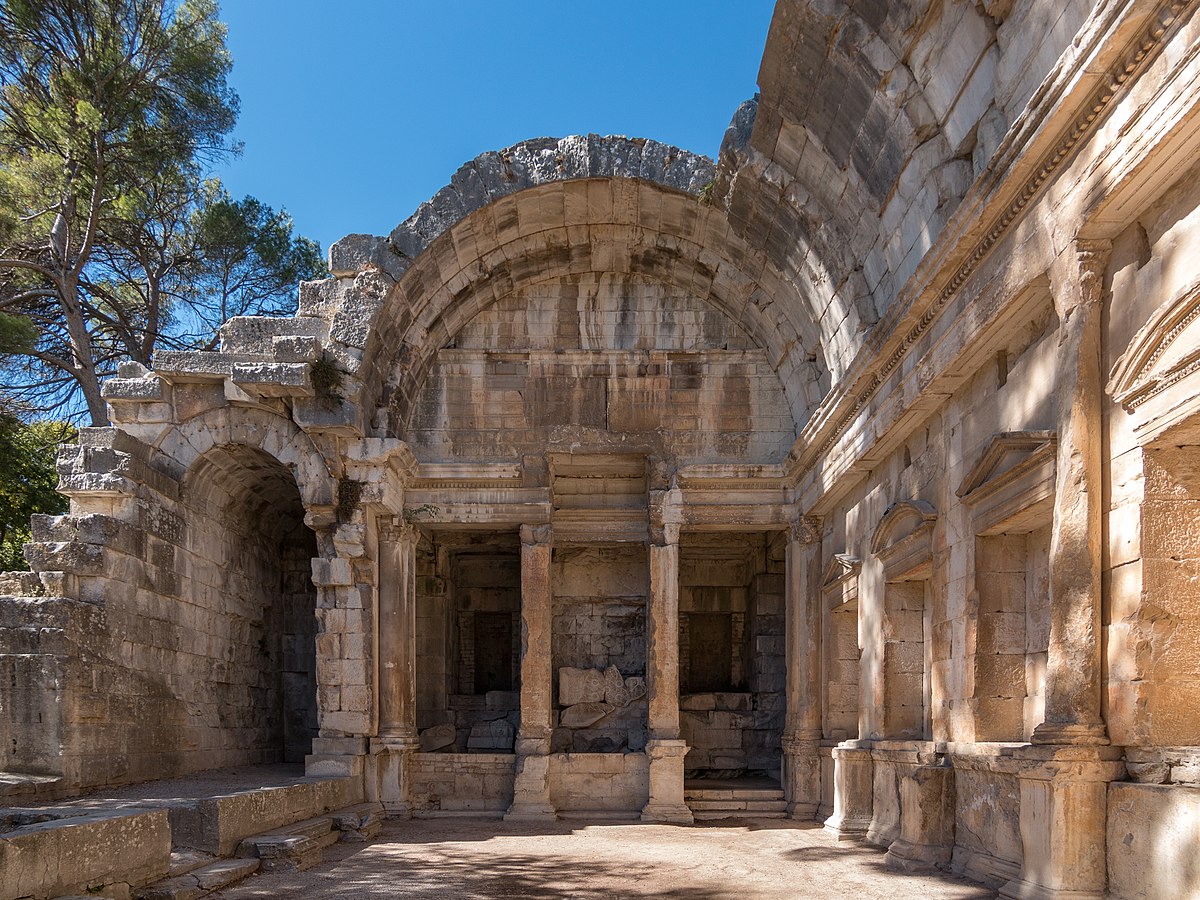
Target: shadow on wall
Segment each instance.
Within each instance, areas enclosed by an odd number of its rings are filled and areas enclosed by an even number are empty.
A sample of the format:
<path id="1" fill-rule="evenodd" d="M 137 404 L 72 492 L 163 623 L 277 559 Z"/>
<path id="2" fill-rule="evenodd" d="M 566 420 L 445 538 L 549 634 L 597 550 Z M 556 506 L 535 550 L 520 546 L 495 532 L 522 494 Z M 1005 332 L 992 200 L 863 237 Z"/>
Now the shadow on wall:
<path id="1" fill-rule="evenodd" d="M 215 754 L 208 766 L 280 761 L 302 762 L 317 731 L 315 590 L 310 579 L 311 559 L 319 554 L 314 533 L 304 525 L 304 508 L 293 474 L 275 459 L 252 447 L 230 444 L 210 450 L 190 469 L 183 494 L 189 510 L 188 567 L 191 577 L 186 599 L 195 605 L 189 624 L 207 640 L 207 671 L 194 680 L 186 700 L 192 719 L 201 719 L 204 727 L 199 741 Z"/>

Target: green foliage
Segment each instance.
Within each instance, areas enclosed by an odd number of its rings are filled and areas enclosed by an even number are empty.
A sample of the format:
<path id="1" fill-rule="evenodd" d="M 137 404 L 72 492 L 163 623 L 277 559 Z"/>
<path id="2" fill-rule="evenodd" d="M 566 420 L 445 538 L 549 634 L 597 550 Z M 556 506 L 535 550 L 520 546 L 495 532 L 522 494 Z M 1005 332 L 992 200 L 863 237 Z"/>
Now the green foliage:
<path id="1" fill-rule="evenodd" d="M 327 354 L 323 354 L 311 363 L 310 375 L 314 389 L 318 397 L 328 400 L 343 400 L 341 390 L 343 383 L 343 373 L 334 360 Z"/>
<path id="2" fill-rule="evenodd" d="M 7 413 L 0 412 L 0 570 L 22 570 L 28 568 L 23 556 L 22 545 L 30 540 L 30 517 L 35 513 L 58 514 L 67 512 L 68 500 L 56 492 L 55 452 L 58 446 L 75 439 L 75 429 L 68 423 L 53 421 L 38 421 L 27 423 Z"/>
<path id="3" fill-rule="evenodd" d="M 289 312 L 298 280 L 325 274 L 316 244 L 293 235 L 291 218 L 251 198 L 236 202 L 203 174 L 220 158 L 237 151 L 226 139 L 236 120 L 239 100 L 225 81 L 232 66 L 215 0 L 0 0 L 0 313 L 23 316 L 36 330 L 36 339 L 0 342 L 0 378 L 11 396 L 28 408 L 44 411 L 85 406 L 93 424 L 107 424 L 98 382 L 124 357 L 148 364 L 156 347 L 186 348 L 215 346 L 217 327 L 230 315 Z"/>

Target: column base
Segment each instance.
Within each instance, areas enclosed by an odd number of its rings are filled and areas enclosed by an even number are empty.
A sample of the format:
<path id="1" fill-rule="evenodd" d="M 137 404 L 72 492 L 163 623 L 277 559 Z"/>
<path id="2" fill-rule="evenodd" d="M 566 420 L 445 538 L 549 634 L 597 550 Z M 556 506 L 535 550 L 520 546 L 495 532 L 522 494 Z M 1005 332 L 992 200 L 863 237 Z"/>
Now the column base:
<path id="1" fill-rule="evenodd" d="M 1104 746 L 1110 744 L 1105 725 L 1101 723 L 1091 724 L 1064 724 L 1044 722 L 1036 727 L 1031 738 L 1031 743 L 1038 745 L 1081 746 Z"/>
<path id="2" fill-rule="evenodd" d="M 885 856 L 885 863 L 889 868 L 908 873 L 916 873 L 950 865 L 953 849 L 942 845 L 918 844 L 899 838 L 890 845 Z"/>
<path id="3" fill-rule="evenodd" d="M 504 817 L 505 821 L 523 821 L 542 822 L 555 821 L 558 815 L 550 799 L 549 764 L 549 757 L 543 753 L 529 755 L 519 755 L 517 760 L 514 784 L 514 799 Z M 541 744 L 532 745 L 540 749 Z"/>
<path id="4" fill-rule="evenodd" d="M 1013 757 L 1019 762 L 1020 820 L 1023 854 L 1021 875 L 1003 886 L 999 895 L 1017 900 L 1079 900 L 1105 897 L 1108 877 L 1103 861 L 1107 820 L 1107 785 L 1126 776 L 1120 748 L 1097 746 L 1032 746 L 1016 749 Z"/>
<path id="5" fill-rule="evenodd" d="M 873 761 L 870 750 L 855 746 L 839 746 L 832 749 L 834 765 L 834 813 L 824 824 L 825 830 L 834 835 L 839 841 L 850 840 L 861 841 L 866 839 L 873 817 Z"/>
<path id="6" fill-rule="evenodd" d="M 678 739 L 653 739 L 647 742 L 645 751 L 649 761 L 649 782 L 648 801 L 641 813 L 641 820 L 648 822 L 667 822 L 679 824 L 691 824 L 695 819 L 684 801 L 684 758 L 688 750 L 686 742 Z"/>
<path id="7" fill-rule="evenodd" d="M 823 827 L 837 842 L 850 841 L 865 841 L 870 821 L 850 821 L 836 822 L 832 816 L 824 822 Z"/>
<path id="8" fill-rule="evenodd" d="M 998 896 L 1007 900 L 1102 900 L 1107 896 L 1105 892 L 1065 890 L 1049 888 L 1021 880 L 1015 880 L 1007 883 L 998 891 Z"/>
<path id="9" fill-rule="evenodd" d="M 903 777 L 900 783 L 900 836 L 889 845 L 885 861 L 890 868 L 910 872 L 948 866 L 953 856 L 955 819 L 954 769 L 946 766 L 917 766 L 912 773 Z"/>
<path id="10" fill-rule="evenodd" d="M 677 805 L 648 803 L 642 810 L 640 816 L 640 821 L 648 823 L 679 824 L 694 824 L 694 817 L 692 811 L 684 804 Z"/>
<path id="11" fill-rule="evenodd" d="M 372 764 L 366 775 L 366 793 L 369 800 L 381 803 L 390 817 L 412 817 L 413 810 L 408 796 L 410 779 L 409 771 L 414 753 L 419 749 L 419 741 L 415 734 L 399 734 L 372 739 L 370 746 Z"/>
<path id="12" fill-rule="evenodd" d="M 789 818 L 797 820 L 814 820 L 820 803 L 821 787 L 821 767 L 819 751 L 819 741 L 802 735 L 784 735 L 782 742 L 783 754 L 783 785 L 787 802 L 786 811 Z"/>

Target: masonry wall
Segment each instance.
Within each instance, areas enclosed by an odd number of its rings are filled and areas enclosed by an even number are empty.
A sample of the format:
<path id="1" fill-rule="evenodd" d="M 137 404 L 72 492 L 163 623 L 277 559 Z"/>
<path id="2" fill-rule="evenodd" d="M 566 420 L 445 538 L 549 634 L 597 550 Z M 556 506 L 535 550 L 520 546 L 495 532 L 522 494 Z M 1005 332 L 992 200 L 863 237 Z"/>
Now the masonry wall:
<path id="1" fill-rule="evenodd" d="M 639 276 L 582 276 L 557 278 L 505 297 L 478 314 L 438 355 L 409 420 L 413 451 L 422 459 L 490 459 L 543 451 L 549 444 L 573 440 L 639 441 L 688 461 L 776 461 L 784 456 L 796 436 L 787 403 L 771 362 L 734 323 L 711 306 L 681 291 Z"/>

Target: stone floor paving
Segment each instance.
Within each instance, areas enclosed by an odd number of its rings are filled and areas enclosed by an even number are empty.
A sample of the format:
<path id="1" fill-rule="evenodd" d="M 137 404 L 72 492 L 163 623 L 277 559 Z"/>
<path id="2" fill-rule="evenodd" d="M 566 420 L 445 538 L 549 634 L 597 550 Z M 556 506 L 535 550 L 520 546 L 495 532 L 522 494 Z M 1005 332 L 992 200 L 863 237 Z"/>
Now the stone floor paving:
<path id="1" fill-rule="evenodd" d="M 690 826 L 561 822 L 541 827 L 472 819 L 390 820 L 377 840 L 365 845 L 337 844 L 327 850 L 324 864 L 308 871 L 259 875 L 212 896 L 232 900 L 268 897 L 321 898 L 409 897 L 414 898 L 685 898 L 696 900 L 727 898 L 821 898 L 959 900 L 995 897 L 995 893 L 971 882 L 940 873 L 909 875 L 895 873 L 885 867 L 883 850 L 850 843 L 838 844 L 819 827 L 778 820 L 726 820 Z"/>

